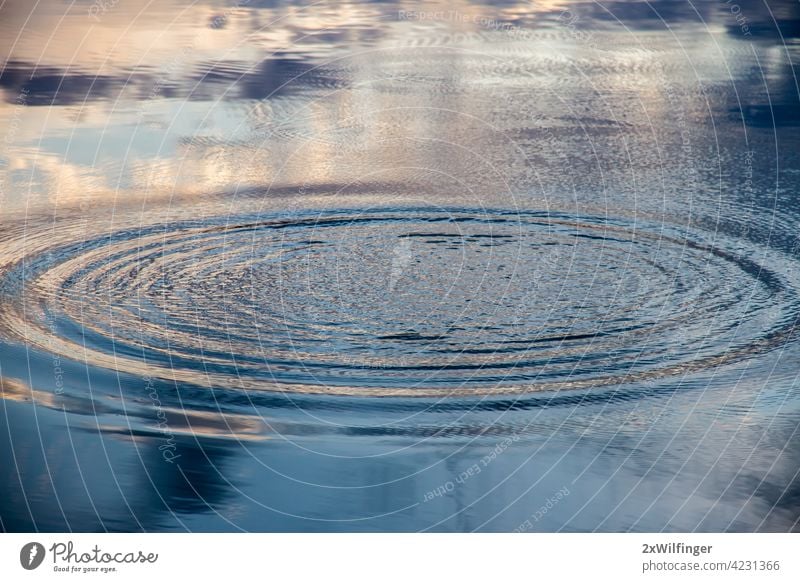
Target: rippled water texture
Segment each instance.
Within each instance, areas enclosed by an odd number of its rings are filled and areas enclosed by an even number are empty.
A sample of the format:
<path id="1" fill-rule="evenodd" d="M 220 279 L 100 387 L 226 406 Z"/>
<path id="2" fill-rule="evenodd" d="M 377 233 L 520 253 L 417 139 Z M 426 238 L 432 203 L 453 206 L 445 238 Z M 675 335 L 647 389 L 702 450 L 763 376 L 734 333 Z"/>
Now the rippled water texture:
<path id="1" fill-rule="evenodd" d="M 799 98 L 797 72 L 800 7 L 795 3 L 672 2 L 475 4 L 164 2 L 146 9 L 123 2 L 6 4 L 0 9 L 0 204 L 0 376 L 4 426 L 0 434 L 0 530 L 13 531 L 386 531 L 792 531 L 800 528 L 800 328 Z"/>

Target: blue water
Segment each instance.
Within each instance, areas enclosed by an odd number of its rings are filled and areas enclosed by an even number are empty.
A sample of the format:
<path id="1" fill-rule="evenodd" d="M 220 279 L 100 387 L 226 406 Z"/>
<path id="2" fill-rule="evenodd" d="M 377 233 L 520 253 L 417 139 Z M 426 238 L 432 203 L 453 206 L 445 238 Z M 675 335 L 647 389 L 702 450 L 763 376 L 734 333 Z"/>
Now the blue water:
<path id="1" fill-rule="evenodd" d="M 124 3 L 5 5 L 0 9 L 0 298 L 0 531 L 793 531 L 800 529 L 800 201 L 800 94 L 797 81 L 800 5 L 790 2 L 676 2 L 397 4 L 393 3 L 163 2 L 144 10 Z"/>

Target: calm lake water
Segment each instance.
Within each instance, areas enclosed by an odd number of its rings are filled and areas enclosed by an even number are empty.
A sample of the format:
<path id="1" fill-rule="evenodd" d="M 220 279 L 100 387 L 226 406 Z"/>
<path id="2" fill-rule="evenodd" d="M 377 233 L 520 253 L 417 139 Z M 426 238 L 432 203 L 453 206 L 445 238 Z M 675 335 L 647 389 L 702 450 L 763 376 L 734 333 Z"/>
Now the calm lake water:
<path id="1" fill-rule="evenodd" d="M 533 2 L 502 1 L 293 3 L 271 0 L 138 3 L 121 0 L 17 2 L 0 7 L 0 531 L 797 531 L 800 527 L 800 181 L 800 3 L 767 1 Z"/>

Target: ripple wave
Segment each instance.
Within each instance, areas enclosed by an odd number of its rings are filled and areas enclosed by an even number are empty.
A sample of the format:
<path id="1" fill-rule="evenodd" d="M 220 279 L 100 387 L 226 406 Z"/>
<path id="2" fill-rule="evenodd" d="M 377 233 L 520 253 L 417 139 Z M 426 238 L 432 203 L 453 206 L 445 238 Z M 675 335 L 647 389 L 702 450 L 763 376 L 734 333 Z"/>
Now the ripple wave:
<path id="1" fill-rule="evenodd" d="M 3 334 L 39 348 L 114 370 L 207 386 L 285 392 L 389 396 L 423 396 L 515 394 L 561 389 L 603 387 L 690 373 L 737 362 L 779 347 L 793 338 L 800 301 L 786 269 L 770 267 L 759 247 L 708 233 L 626 218 L 480 208 L 424 208 L 331 209 L 280 216 L 250 214 L 133 228 L 78 241 L 45 238 L 35 253 L 6 259 L 0 265 L 0 291 L 5 299 L 0 319 Z"/>

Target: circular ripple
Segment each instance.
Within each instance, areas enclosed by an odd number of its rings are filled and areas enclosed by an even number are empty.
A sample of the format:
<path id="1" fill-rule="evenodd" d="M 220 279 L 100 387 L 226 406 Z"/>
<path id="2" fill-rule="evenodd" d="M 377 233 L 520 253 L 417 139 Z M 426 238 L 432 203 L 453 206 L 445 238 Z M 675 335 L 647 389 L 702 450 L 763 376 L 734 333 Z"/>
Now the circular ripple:
<path id="1" fill-rule="evenodd" d="M 2 290 L 6 303 L 1 319 L 6 332 L 33 345 L 115 370 L 213 386 L 283 391 L 372 395 L 419 395 L 513 393 L 613 385 L 693 372 L 737 361 L 777 347 L 792 336 L 799 302 L 793 288 L 778 274 L 740 252 L 667 227 L 615 219 L 493 209 L 409 208 L 319 212 L 280 217 L 242 216 L 130 230 L 58 247 L 4 268 Z"/>

